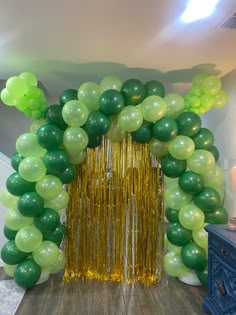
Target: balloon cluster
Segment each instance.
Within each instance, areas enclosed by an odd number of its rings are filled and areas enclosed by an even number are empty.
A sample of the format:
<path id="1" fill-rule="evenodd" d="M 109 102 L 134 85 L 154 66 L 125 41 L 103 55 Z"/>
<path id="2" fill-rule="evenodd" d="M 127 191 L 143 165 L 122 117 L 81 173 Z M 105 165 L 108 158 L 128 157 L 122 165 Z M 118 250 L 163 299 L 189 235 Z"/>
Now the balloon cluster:
<path id="1" fill-rule="evenodd" d="M 45 112 L 47 108 L 47 102 L 43 92 L 37 85 L 37 79 L 33 73 L 27 72 L 23 72 L 18 76 L 14 76 L 10 78 L 6 81 L 6 86 L 1 92 L 1 99 L 4 104 L 10 106 L 14 106 L 23 113 L 27 116 L 31 116 L 36 119 L 39 119 L 43 117 Z"/>
<path id="2" fill-rule="evenodd" d="M 224 190 L 223 186 L 224 182 L 223 170 L 215 164 L 220 154 L 214 144 L 214 137 L 211 131 L 201 126 L 201 119 L 195 112 L 185 111 L 185 103 L 183 97 L 173 93 L 165 95 L 165 89 L 161 82 L 154 80 L 149 81 L 144 84 L 139 79 L 129 79 L 123 83 L 119 78 L 110 76 L 104 78 L 99 84 L 88 82 L 82 84 L 78 90 L 68 89 L 62 92 L 59 103 L 48 107 L 44 119 L 37 119 L 32 122 L 29 133 L 21 135 L 16 142 L 16 153 L 11 157 L 12 167 L 16 170 L 7 180 L 6 186 L 7 190 L 0 195 L 0 201 L 8 208 L 5 218 L 4 233 L 9 240 L 2 248 L 1 255 L 5 265 L 4 269 L 9 275 L 13 275 L 17 284 L 24 287 L 30 287 L 39 281 L 40 274 L 55 272 L 63 268 L 64 255 L 59 247 L 65 235 L 65 226 L 59 222 L 61 210 L 67 205 L 69 198 L 63 186 L 73 180 L 76 174 L 75 165 L 83 163 L 86 158 L 86 149 L 100 146 L 104 136 L 113 142 L 121 142 L 130 132 L 133 141 L 147 144 L 151 153 L 161 159 L 161 167 L 165 176 L 167 209 L 166 216 L 170 223 L 166 233 L 166 246 L 169 251 L 164 257 L 164 266 L 167 273 L 172 276 L 178 277 L 190 271 L 194 272 L 204 285 L 207 281 L 207 235 L 203 227 L 208 223 L 226 223 L 227 213 L 222 204 Z"/>
<path id="3" fill-rule="evenodd" d="M 227 100 L 227 95 L 224 90 L 221 89 L 221 81 L 218 77 L 214 76 L 209 76 L 203 73 L 194 76 L 192 83 L 192 87 L 189 92 L 189 93 L 185 95 L 184 99 L 185 103 L 185 110 L 194 112 L 200 115 L 204 113 L 209 111 L 212 107 L 215 108 L 221 108 L 226 104 Z"/>

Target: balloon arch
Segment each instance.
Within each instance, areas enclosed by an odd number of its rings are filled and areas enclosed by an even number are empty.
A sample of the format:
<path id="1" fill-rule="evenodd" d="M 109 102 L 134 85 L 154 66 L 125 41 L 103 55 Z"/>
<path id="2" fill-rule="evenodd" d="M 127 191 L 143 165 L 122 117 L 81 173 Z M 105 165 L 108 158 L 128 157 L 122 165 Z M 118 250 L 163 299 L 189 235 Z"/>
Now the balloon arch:
<path id="1" fill-rule="evenodd" d="M 83 83 L 78 90 L 72 89 L 65 90 L 60 97 L 60 104 L 48 106 L 42 91 L 37 86 L 37 79 L 32 73 L 24 72 L 17 76 L 9 78 L 1 94 L 2 102 L 8 106 L 14 106 L 26 115 L 33 117 L 29 133 L 22 134 L 16 141 L 16 152 L 11 158 L 11 163 L 15 172 L 9 176 L 6 182 L 6 189 L 1 192 L 0 201 L 7 209 L 5 217 L 4 234 L 8 240 L 0 251 L 6 274 L 12 276 L 20 287 L 29 288 L 38 283 L 41 278 L 63 270 L 65 261 L 64 252 L 60 247 L 66 234 L 66 227 L 60 220 L 61 211 L 68 205 L 69 195 L 65 186 L 76 178 L 76 165 L 82 164 L 86 158 L 86 149 L 99 146 L 104 136 L 112 142 L 121 142 L 131 133 L 132 141 L 147 145 L 152 155 L 159 159 L 165 180 L 166 221 L 168 220 L 165 236 L 166 253 L 164 257 L 164 269 L 170 276 L 179 277 L 189 272 L 195 273 L 201 283 L 207 286 L 207 251 L 208 239 L 204 226 L 209 223 L 227 223 L 227 213 L 223 206 L 224 194 L 224 170 L 216 164 L 220 154 L 214 144 L 214 136 L 210 130 L 202 127 L 200 115 L 214 107 L 219 108 L 225 105 L 227 97 L 221 86 L 220 78 L 203 74 L 196 75 L 193 79 L 191 91 L 183 97 L 173 93 L 165 95 L 165 89 L 161 82 L 154 80 L 143 83 L 136 79 L 130 79 L 124 82 L 113 76 L 106 77 L 98 84 L 91 82 Z"/>

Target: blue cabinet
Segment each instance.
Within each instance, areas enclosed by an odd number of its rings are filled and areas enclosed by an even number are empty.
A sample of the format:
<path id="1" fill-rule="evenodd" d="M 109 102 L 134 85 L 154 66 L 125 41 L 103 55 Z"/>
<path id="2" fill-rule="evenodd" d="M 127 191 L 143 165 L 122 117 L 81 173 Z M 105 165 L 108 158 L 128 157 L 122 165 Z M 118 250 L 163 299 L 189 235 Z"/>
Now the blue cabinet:
<path id="1" fill-rule="evenodd" d="M 208 240 L 208 293 L 203 302 L 203 307 L 204 311 L 212 314 L 213 315 L 236 315 L 236 231 L 230 231 L 227 229 L 227 225 L 215 225 L 211 224 L 204 227 L 208 233 L 209 242 Z"/>

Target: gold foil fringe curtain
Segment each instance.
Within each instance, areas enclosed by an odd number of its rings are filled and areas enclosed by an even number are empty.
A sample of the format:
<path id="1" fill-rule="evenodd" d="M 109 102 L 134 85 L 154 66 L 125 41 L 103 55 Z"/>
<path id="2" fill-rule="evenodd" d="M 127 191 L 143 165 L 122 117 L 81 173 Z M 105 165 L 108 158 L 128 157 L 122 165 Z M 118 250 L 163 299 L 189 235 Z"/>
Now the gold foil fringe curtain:
<path id="1" fill-rule="evenodd" d="M 79 278 L 88 279 L 111 280 L 131 282 L 139 280 L 146 284 L 154 284 L 161 280 L 163 269 L 164 217 L 163 177 L 157 160 L 150 155 L 147 145 L 138 144 L 131 141 L 131 136 L 121 143 L 113 143 L 105 138 L 101 147 L 94 149 L 88 149 L 86 162 L 77 168 L 78 176 L 68 187 L 70 199 L 66 214 L 67 234 L 65 249 L 66 263 L 64 278 L 67 281 Z"/>

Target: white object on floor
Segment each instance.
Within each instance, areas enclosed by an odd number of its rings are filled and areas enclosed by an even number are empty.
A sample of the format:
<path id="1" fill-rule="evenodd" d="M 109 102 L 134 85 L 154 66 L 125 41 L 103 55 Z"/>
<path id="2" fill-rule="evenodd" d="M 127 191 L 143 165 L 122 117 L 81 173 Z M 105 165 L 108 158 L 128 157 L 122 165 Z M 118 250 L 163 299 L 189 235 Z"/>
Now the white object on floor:
<path id="1" fill-rule="evenodd" d="M 190 271 L 186 273 L 180 277 L 178 279 L 182 282 L 189 285 L 196 286 L 200 286 L 202 285 L 197 276 L 195 272 L 196 271 Z"/>
<path id="2" fill-rule="evenodd" d="M 1 280 L 0 283 L 0 315 L 14 315 L 24 295 L 26 290 L 20 287 L 16 284 L 14 280 Z"/>

